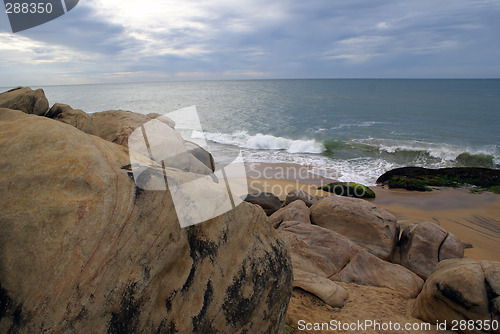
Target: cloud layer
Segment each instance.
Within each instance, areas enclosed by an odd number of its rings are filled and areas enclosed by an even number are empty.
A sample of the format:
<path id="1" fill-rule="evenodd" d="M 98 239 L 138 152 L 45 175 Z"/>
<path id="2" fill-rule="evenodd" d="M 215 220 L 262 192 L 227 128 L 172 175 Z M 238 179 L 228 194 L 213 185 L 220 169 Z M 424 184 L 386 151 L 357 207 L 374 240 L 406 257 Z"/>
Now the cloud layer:
<path id="1" fill-rule="evenodd" d="M 290 0 L 241 0 L 237 1 L 221 0 L 202 1 L 196 0 L 151 0 L 145 1 L 123 0 L 85 0 L 63 17 L 21 33 L 11 34 L 5 13 L 0 26 L 0 86 L 144 81 L 212 79 L 278 78 L 437 77 L 451 78 L 464 77 L 500 77 L 500 40 L 497 33 L 500 29 L 500 2 L 487 0 L 399 1 L 392 0 L 380 1 L 359 0 L 343 1 L 319 0 L 304 1 Z"/>

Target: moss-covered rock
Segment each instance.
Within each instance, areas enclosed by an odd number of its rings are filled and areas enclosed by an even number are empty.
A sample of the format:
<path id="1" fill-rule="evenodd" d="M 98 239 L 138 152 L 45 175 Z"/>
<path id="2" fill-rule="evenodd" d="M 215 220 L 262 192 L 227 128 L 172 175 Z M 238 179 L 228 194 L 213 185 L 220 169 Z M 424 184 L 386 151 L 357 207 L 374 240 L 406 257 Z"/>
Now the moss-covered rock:
<path id="1" fill-rule="evenodd" d="M 389 171 L 385 173 L 377 179 L 377 183 L 387 185 L 391 188 L 402 188 L 410 190 L 425 191 L 431 191 L 431 187 L 448 187 L 475 186 L 490 190 L 494 192 L 500 187 L 500 170 L 483 168 L 468 168 L 464 167 L 433 169 L 429 169 L 418 167 L 404 167 Z"/>
<path id="2" fill-rule="evenodd" d="M 324 191 L 330 192 L 342 196 L 361 198 L 375 198 L 375 193 L 368 187 L 358 183 L 350 182 L 334 182 L 318 188 Z"/>

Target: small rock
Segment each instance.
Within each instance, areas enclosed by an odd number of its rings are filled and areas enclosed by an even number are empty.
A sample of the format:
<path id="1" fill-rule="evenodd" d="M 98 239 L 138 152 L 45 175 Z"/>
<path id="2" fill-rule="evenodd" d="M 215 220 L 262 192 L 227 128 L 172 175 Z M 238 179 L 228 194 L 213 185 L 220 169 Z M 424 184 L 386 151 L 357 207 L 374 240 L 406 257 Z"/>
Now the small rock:
<path id="1" fill-rule="evenodd" d="M 58 116 L 60 114 L 66 111 L 72 110 L 74 109 L 70 106 L 66 104 L 56 103 L 46 112 L 44 116 L 50 118 L 54 118 Z"/>
<path id="2" fill-rule="evenodd" d="M 282 203 L 277 196 L 271 193 L 265 192 L 257 194 L 248 194 L 244 200 L 247 202 L 261 206 L 264 210 L 267 216 L 269 216 L 280 209 Z"/>
<path id="3" fill-rule="evenodd" d="M 350 182 L 334 182 L 327 185 L 317 188 L 325 191 L 330 192 L 340 196 L 360 198 L 375 198 L 376 196 L 374 192 L 368 187 L 358 183 Z"/>
<path id="4" fill-rule="evenodd" d="M 331 306 L 337 308 L 342 308 L 344 305 L 346 300 L 349 296 L 348 291 L 339 285 L 326 278 L 310 273 L 293 269 L 294 281 L 293 286 L 298 287 L 315 295 Z"/>
<path id="5" fill-rule="evenodd" d="M 309 207 L 310 207 L 318 201 L 319 201 L 320 197 L 312 195 L 300 189 L 295 189 L 297 190 L 293 190 L 288 193 L 285 200 L 284 205 L 287 205 L 293 202 L 298 199 L 302 200 Z"/>
<path id="6" fill-rule="evenodd" d="M 310 217 L 310 210 L 302 200 L 295 200 L 295 201 L 273 213 L 269 218 L 269 222 L 274 228 L 278 228 L 281 223 L 285 221 L 297 221 L 303 223 L 311 224 Z"/>

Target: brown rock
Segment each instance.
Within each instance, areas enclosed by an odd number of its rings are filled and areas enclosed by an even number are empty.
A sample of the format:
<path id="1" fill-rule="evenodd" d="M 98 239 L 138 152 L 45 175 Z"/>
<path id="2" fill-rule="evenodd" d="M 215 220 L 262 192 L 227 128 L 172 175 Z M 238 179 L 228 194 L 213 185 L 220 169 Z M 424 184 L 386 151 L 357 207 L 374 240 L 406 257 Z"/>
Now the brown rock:
<path id="1" fill-rule="evenodd" d="M 310 218 L 310 210 L 302 200 L 295 200 L 295 201 L 273 213 L 269 218 L 269 222 L 274 228 L 278 228 L 281 223 L 285 221 L 296 221 L 309 224 L 311 223 Z"/>
<path id="2" fill-rule="evenodd" d="M 349 296 L 347 290 L 328 279 L 311 273 L 298 270 L 294 270 L 294 287 L 298 287 L 315 295 L 332 307 L 341 308 L 344 306 L 346 300 Z"/>
<path id="3" fill-rule="evenodd" d="M 60 114 L 67 111 L 73 110 L 73 108 L 67 104 L 55 103 L 45 114 L 44 116 L 50 118 L 54 118 L 58 116 Z"/>
<path id="4" fill-rule="evenodd" d="M 245 201 L 254 204 L 258 205 L 264 209 L 265 213 L 269 216 L 278 210 L 281 206 L 281 202 L 277 196 L 271 193 L 265 192 L 255 194 L 248 194 L 245 199 Z"/>
<path id="5" fill-rule="evenodd" d="M 200 224 L 182 229 L 177 220 L 177 213 L 168 192 L 140 190 L 136 187 L 125 166 L 129 164 L 128 150 L 50 119 L 27 115 L 17 111 L 0 109 L 0 153 L 3 158 L 0 167 L 0 299 L 0 332 L 106 333 L 147 333 L 176 331 L 180 333 L 243 332 L 281 333 L 292 286 L 292 270 L 289 256 L 275 230 L 266 224 L 263 212 L 251 205 L 243 203 L 230 212 Z M 172 171 L 170 177 L 182 179 L 191 173 Z M 205 192 L 213 186 L 207 181 Z"/>
<path id="6" fill-rule="evenodd" d="M 324 258 L 329 265 L 328 278 L 338 272 L 357 254 L 363 249 L 358 246 L 345 237 L 333 231 L 315 225 L 296 222 L 284 222 L 279 226 L 279 231 L 290 232 L 294 234 L 298 239 L 304 243 L 300 248 L 293 247 L 289 248 L 292 252 L 292 261 L 294 253 L 306 253 L 313 252 Z M 308 271 L 300 268 L 297 269 Z"/>
<path id="7" fill-rule="evenodd" d="M 414 272 L 425 280 L 430 274 L 438 263 L 443 260 L 453 258 L 461 258 L 465 255 L 463 245 L 459 239 L 454 235 L 445 231 L 442 227 L 430 222 L 423 222 L 408 226 L 403 230 L 400 241 L 401 264 L 407 268 Z"/>
<path id="8" fill-rule="evenodd" d="M 368 252 L 363 250 L 352 258 L 342 271 L 331 278 L 333 279 L 348 283 L 354 283 L 371 286 L 386 287 L 399 292 L 407 298 L 415 298 L 420 291 L 424 282 L 421 278 L 409 270 L 399 265 L 384 261 Z"/>
<path id="9" fill-rule="evenodd" d="M 47 99 L 42 89 L 38 89 L 34 91 L 28 87 L 19 87 L 2 93 L 0 95 L 0 108 L 7 108 L 15 110 L 19 110 L 24 112 L 28 114 L 33 114 L 43 116 L 49 108 L 49 104 Z"/>
<path id="10" fill-rule="evenodd" d="M 365 248 L 370 252 L 384 260 L 391 260 L 399 235 L 400 228 L 392 214 L 380 208 L 365 200 L 332 195 L 321 199 L 311 207 L 311 223 L 324 227 L 337 232 L 345 236 L 357 244 Z"/>
<path id="11" fill-rule="evenodd" d="M 299 270 L 315 274 L 326 278 L 335 274 L 338 270 L 338 268 L 332 264 L 322 255 L 318 251 L 315 246 L 310 246 L 298 238 L 294 233 L 281 230 L 278 230 L 280 238 L 284 241 L 290 254 L 294 270 Z"/>
<path id="12" fill-rule="evenodd" d="M 100 137 L 104 139 L 126 147 L 128 147 L 128 137 L 136 128 L 153 119 L 157 119 L 173 128 L 174 122 L 165 116 L 159 117 L 150 117 L 150 116 L 123 110 L 111 110 L 107 111 L 92 113 L 91 118 L 94 124 L 97 128 L 100 134 Z"/>
<path id="13" fill-rule="evenodd" d="M 319 196 L 310 195 L 310 194 L 300 189 L 295 189 L 297 190 L 293 190 L 287 194 L 285 201 L 285 205 L 287 205 L 293 202 L 298 199 L 302 200 L 309 207 L 310 207 L 315 204 L 315 203 L 321 199 Z"/>
<path id="14" fill-rule="evenodd" d="M 500 322 L 500 306 L 499 302 L 500 288 L 500 262 L 483 261 L 468 259 L 449 259 L 439 263 L 426 281 L 422 290 L 417 299 L 413 312 L 414 316 L 431 323 L 447 321 L 448 327 L 457 321 L 482 321 L 486 320 L 491 323 L 495 321 Z M 457 325 L 458 333 L 498 333 L 498 330 L 486 331 L 462 329 Z"/>
<path id="15" fill-rule="evenodd" d="M 70 109 L 59 113 L 54 119 L 73 126 L 78 129 L 88 134 L 93 135 L 99 136 L 99 132 L 93 123 L 89 115 L 81 110 L 77 109 Z"/>

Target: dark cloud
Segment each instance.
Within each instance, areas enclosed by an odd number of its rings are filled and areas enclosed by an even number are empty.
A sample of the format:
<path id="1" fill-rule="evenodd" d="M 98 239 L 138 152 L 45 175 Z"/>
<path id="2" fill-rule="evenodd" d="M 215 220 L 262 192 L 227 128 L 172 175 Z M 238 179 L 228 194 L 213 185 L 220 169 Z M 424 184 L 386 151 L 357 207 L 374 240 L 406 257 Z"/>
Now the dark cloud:
<path id="1" fill-rule="evenodd" d="M 98 80 L 148 80 L 161 74 L 166 79 L 181 79 L 185 77 L 207 79 L 261 77 L 277 78 L 338 77 L 500 77 L 500 41 L 496 34 L 500 29 L 500 3 L 496 1 L 447 0 L 438 2 L 428 0 L 414 1 L 378 1 L 360 0 L 346 1 L 314 0 L 310 1 L 282 0 L 271 2 L 243 0 L 233 3 L 223 0 L 208 2 L 187 2 L 193 10 L 179 9 L 180 17 L 174 17 L 167 9 L 164 16 L 154 12 L 144 19 L 132 16 L 127 20 L 110 10 L 107 18 L 104 13 L 106 3 L 95 0 L 81 4 L 64 16 L 44 25 L 15 35 L 36 43 L 26 53 L 26 60 L 17 64 L 14 60 L 9 68 L 5 63 L 0 63 L 0 68 L 15 74 L 17 70 L 25 69 L 29 60 L 38 61 L 37 66 L 28 66 L 41 75 L 49 71 L 57 70 L 64 77 L 87 82 Z M 0 55 L 6 55 L 10 49 L 0 47 Z M 58 52 L 66 57 L 54 60 Z M 28 44 L 23 42 L 18 49 Z"/>

